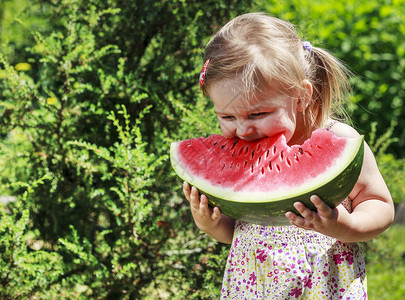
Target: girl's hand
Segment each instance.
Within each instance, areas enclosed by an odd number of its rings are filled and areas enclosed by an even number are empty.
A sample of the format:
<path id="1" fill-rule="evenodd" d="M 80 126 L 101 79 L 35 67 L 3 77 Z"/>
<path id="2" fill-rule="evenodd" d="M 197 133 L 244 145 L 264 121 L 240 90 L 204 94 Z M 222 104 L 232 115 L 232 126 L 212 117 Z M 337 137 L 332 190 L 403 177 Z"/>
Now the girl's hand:
<path id="1" fill-rule="evenodd" d="M 317 195 L 312 195 L 310 199 L 317 209 L 317 212 L 312 211 L 301 202 L 297 202 L 293 205 L 301 215 L 300 217 L 292 212 L 287 212 L 286 216 L 290 221 L 290 223 L 298 227 L 319 232 L 325 235 L 337 238 L 343 241 L 349 225 L 350 219 L 350 215 L 345 208 L 341 205 L 333 209 L 326 205 Z"/>
<path id="2" fill-rule="evenodd" d="M 218 207 L 214 207 L 214 209 L 211 209 L 208 204 L 208 198 L 204 195 L 199 196 L 199 192 L 196 187 L 191 187 L 187 182 L 183 182 L 183 191 L 186 198 L 190 203 L 191 212 L 197 227 L 204 231 L 209 231 L 217 226 L 221 218 L 221 214 Z"/>
<path id="3" fill-rule="evenodd" d="M 373 154 L 369 146 L 365 142 L 364 147 L 364 155 L 362 168 L 356 184 L 348 196 L 351 200 L 352 209 L 350 213 L 344 208 L 342 204 L 333 209 L 329 208 L 318 196 L 311 196 L 311 200 L 317 209 L 316 213 L 312 211 L 299 202 L 293 204 L 301 216 L 288 211 L 285 215 L 290 221 L 290 223 L 299 227 L 316 231 L 344 242 L 357 242 L 370 240 L 376 237 L 383 232 L 392 224 L 394 217 L 394 206 L 390 193 L 380 172 Z M 337 136 L 348 137 L 358 137 L 359 133 L 351 127 L 343 123 L 337 122 L 331 129 Z"/>
<path id="4" fill-rule="evenodd" d="M 208 204 L 208 198 L 204 195 L 199 196 L 199 192 L 196 187 L 191 187 L 187 182 L 183 182 L 183 191 L 186 198 L 190 203 L 191 212 L 195 222 L 199 229 L 200 229 L 215 239 L 220 242 L 229 244 L 232 243 L 234 228 L 235 219 L 222 214 L 221 213 L 218 207 L 210 208 Z"/>

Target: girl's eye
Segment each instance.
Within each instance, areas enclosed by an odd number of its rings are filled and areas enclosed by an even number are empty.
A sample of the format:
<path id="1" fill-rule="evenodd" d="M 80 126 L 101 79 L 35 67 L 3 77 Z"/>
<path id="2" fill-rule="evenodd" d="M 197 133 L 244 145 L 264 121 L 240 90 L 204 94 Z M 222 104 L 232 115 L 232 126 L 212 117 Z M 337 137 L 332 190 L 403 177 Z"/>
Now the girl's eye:
<path id="1" fill-rule="evenodd" d="M 233 116 L 221 116 L 221 120 L 222 119 L 229 121 L 233 120 L 236 118 Z"/>
<path id="2" fill-rule="evenodd" d="M 254 119 L 265 117 L 267 114 L 266 112 L 262 112 L 258 113 L 253 113 L 249 115 L 249 118 Z"/>

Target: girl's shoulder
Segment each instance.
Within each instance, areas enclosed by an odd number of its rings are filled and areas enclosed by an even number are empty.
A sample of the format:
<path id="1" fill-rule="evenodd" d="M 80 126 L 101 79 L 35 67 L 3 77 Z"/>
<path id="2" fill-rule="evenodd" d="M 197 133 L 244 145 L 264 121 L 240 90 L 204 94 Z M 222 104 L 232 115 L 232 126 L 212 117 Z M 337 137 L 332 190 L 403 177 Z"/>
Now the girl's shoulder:
<path id="1" fill-rule="evenodd" d="M 357 137 L 361 135 L 354 129 L 354 128 L 347 124 L 334 120 L 329 120 L 327 124 L 326 129 L 332 131 L 335 135 L 345 137 Z"/>

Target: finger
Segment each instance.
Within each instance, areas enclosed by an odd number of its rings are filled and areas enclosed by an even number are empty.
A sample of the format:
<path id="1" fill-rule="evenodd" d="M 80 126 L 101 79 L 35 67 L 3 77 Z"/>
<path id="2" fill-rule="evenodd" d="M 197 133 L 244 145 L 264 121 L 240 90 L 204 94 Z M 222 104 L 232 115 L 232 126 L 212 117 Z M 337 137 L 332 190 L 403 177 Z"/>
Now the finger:
<path id="1" fill-rule="evenodd" d="M 208 199 L 205 195 L 201 195 L 200 200 L 200 210 L 203 214 L 210 215 L 213 213 L 209 207 L 208 203 Z"/>
<path id="2" fill-rule="evenodd" d="M 290 221 L 291 224 L 296 226 L 304 228 L 305 223 L 305 219 L 304 219 L 301 217 L 290 211 L 285 214 L 285 215 Z"/>
<path id="3" fill-rule="evenodd" d="M 308 221 L 312 222 L 317 218 L 317 214 L 311 210 L 307 208 L 304 204 L 300 202 L 296 202 L 295 204 L 294 202 L 294 206 L 303 218 Z"/>
<path id="4" fill-rule="evenodd" d="M 214 207 L 213 210 L 212 219 L 215 220 L 219 220 L 221 217 L 221 213 L 219 208 L 218 207 Z"/>
<path id="5" fill-rule="evenodd" d="M 317 209 L 318 213 L 321 217 L 327 217 L 331 216 L 333 212 L 331 208 L 317 196 L 316 195 L 312 195 L 310 199 Z"/>
<path id="6" fill-rule="evenodd" d="M 210 206 L 209 207 L 209 202 L 207 197 L 205 195 L 201 195 L 200 200 L 200 210 L 201 214 L 208 216 L 213 220 L 216 220 L 220 218 L 222 216 L 218 207 L 214 207 L 212 210 Z"/>
<path id="7" fill-rule="evenodd" d="M 193 185 L 191 188 L 190 197 L 191 208 L 198 210 L 200 206 L 199 192 L 198 191 Z"/>
<path id="8" fill-rule="evenodd" d="M 205 196 L 207 195 L 202 194 L 200 197 L 200 210 L 201 210 L 205 213 L 209 213 L 211 216 L 212 210 L 209 206 L 209 202 L 207 197 Z"/>
<path id="9" fill-rule="evenodd" d="M 286 211 L 285 217 L 289 219 L 291 224 L 292 223 L 293 223 L 298 216 L 294 213 L 290 211 L 288 211 L 287 213 Z"/>
<path id="10" fill-rule="evenodd" d="M 187 200 L 190 202 L 190 186 L 185 180 L 183 183 L 183 192 Z"/>

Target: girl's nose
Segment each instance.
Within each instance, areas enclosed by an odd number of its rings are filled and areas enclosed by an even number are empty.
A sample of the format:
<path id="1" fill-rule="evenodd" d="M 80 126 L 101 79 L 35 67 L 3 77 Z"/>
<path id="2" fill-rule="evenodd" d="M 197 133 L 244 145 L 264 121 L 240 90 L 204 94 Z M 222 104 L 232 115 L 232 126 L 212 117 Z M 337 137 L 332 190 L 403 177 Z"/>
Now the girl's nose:
<path id="1" fill-rule="evenodd" d="M 237 123 L 236 134 L 237 136 L 241 138 L 247 137 L 253 135 L 254 131 L 254 129 L 249 122 L 244 121 Z"/>

